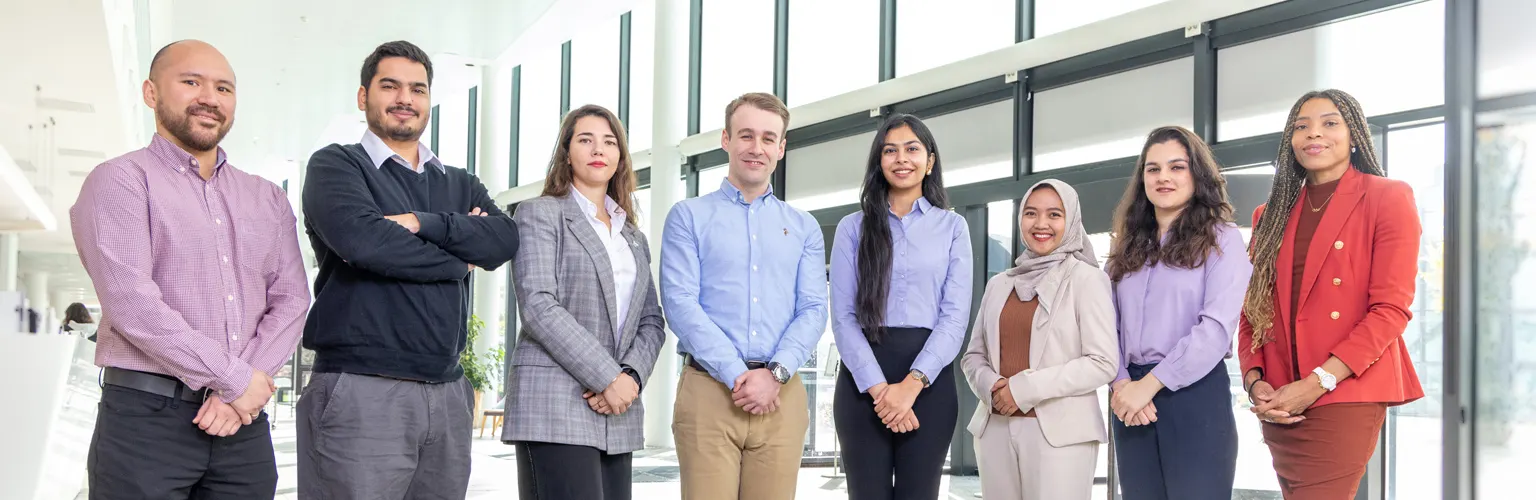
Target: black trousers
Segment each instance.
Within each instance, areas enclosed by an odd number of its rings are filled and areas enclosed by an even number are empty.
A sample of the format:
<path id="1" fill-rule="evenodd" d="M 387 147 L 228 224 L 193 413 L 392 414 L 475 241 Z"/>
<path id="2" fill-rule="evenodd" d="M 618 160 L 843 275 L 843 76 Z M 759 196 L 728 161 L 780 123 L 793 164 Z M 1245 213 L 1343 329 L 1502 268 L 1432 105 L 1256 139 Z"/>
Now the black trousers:
<path id="1" fill-rule="evenodd" d="M 1202 379 L 1178 391 L 1160 390 L 1151 401 L 1156 408 L 1158 421 L 1146 426 L 1127 427 L 1118 418 L 1111 418 L 1122 495 L 1125 500 L 1229 500 L 1232 495 L 1238 440 L 1226 367 L 1224 360 Z M 1127 367 L 1131 378 L 1136 381 L 1147 375 L 1155 365 L 1133 365 Z"/>
<path id="2" fill-rule="evenodd" d="M 577 499 L 604 500 L 630 500 L 632 491 L 632 453 L 613 455 L 592 447 L 586 446 L 524 441 L 515 444 L 520 500 L 554 500 Z"/>
<path id="3" fill-rule="evenodd" d="M 931 375 L 930 386 L 919 394 L 912 407 L 921 427 L 916 431 L 898 434 L 889 430 L 874 410 L 873 396 L 860 392 L 847 367 L 840 369 L 834 400 L 835 426 L 841 446 L 841 459 L 846 469 L 848 493 L 851 500 L 933 499 L 938 497 L 942 471 L 958 416 L 957 390 L 950 366 L 946 366 L 938 375 Z M 904 380 L 931 333 L 929 329 L 907 328 L 889 328 L 886 337 L 878 344 L 870 346 L 888 384 Z"/>
<path id="4" fill-rule="evenodd" d="M 231 499 L 271 499 L 276 495 L 277 471 L 268 417 L 265 413 L 227 438 L 211 436 L 192 423 L 202 405 L 107 384 L 103 389 L 87 463 L 90 499 L 95 500 L 164 499 L 214 500 Z"/>

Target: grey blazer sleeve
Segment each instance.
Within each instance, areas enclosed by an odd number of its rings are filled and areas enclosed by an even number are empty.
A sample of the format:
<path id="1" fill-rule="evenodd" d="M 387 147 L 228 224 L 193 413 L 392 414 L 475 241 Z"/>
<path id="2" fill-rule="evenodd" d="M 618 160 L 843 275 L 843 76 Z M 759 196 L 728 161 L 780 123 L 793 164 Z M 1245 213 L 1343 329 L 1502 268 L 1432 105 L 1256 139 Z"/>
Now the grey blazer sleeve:
<path id="1" fill-rule="evenodd" d="M 645 291 L 645 297 L 634 338 L 628 350 L 622 354 L 621 364 L 634 369 L 642 381 L 647 381 L 642 386 L 649 385 L 648 381 L 665 340 L 663 313 L 660 308 L 655 280 L 647 280 L 649 283 Z M 648 241 L 643 234 L 636 231 L 637 238 L 641 241 L 640 250 L 645 252 L 647 262 L 652 261 Z M 650 273 L 648 267 L 637 271 L 644 273 Z"/>
<path id="2" fill-rule="evenodd" d="M 558 203 L 536 198 L 522 203 L 516 212 L 515 219 L 521 233 L 522 244 L 514 259 L 515 289 L 525 327 L 522 331 L 533 338 L 554 360 L 584 387 L 593 391 L 602 391 L 622 372 L 618 362 L 598 340 L 585 329 L 557 299 L 558 242 L 565 232 L 565 221 Z M 589 293 L 572 295 L 568 300 L 602 300 L 595 276 L 585 281 L 591 288 Z"/>

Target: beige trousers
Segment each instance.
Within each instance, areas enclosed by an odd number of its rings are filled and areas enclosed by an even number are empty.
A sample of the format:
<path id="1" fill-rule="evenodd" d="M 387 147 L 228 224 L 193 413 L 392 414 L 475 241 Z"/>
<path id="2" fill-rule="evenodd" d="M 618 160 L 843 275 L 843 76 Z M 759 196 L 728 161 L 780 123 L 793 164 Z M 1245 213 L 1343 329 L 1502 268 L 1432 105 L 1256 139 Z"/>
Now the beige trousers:
<path id="1" fill-rule="evenodd" d="M 1082 443 L 1056 448 L 1046 442 L 1035 417 L 1001 417 L 993 416 L 988 422 L 982 438 L 975 439 L 983 498 L 1005 500 L 1089 500 L 1092 492 L 1099 442 Z"/>
<path id="2" fill-rule="evenodd" d="M 760 416 L 752 415 L 734 405 L 731 390 L 704 372 L 685 366 L 679 381 L 674 409 L 673 430 L 680 470 L 682 500 L 790 500 L 795 498 L 797 481 L 809 419 L 806 390 L 799 376 L 795 376 L 780 389 L 780 407 L 775 412 Z"/>

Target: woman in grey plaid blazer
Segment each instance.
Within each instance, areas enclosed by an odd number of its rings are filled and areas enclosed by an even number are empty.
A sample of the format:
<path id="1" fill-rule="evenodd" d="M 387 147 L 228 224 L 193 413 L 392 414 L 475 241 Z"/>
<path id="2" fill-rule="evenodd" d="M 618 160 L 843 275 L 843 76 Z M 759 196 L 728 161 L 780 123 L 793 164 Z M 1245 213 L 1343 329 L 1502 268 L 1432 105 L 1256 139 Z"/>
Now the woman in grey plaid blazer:
<path id="1" fill-rule="evenodd" d="M 663 320 L 650 270 L 650 251 L 645 236 L 636 229 L 632 203 L 636 182 L 622 126 L 611 111 L 589 104 L 565 116 L 541 197 L 522 202 L 514 213 L 523 239 L 512 269 L 522 322 L 518 346 L 513 350 L 503 440 L 516 445 L 521 499 L 561 499 L 628 500 L 631 495 L 631 453 L 643 447 L 644 414 L 638 392 L 651 371 L 664 341 Z"/>

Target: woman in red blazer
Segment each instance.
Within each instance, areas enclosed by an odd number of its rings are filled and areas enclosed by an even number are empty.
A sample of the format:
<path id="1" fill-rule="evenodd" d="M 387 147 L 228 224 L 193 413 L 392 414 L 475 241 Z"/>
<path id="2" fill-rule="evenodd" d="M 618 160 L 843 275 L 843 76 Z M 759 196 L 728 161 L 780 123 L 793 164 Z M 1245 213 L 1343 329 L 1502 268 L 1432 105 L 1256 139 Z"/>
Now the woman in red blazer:
<path id="1" fill-rule="evenodd" d="M 1250 253 L 1254 268 L 1239 326 L 1239 352 L 1244 372 L 1244 383 L 1261 423 L 1285 499 L 1352 499 L 1375 446 L 1388 407 L 1408 403 L 1424 395 L 1401 336 L 1411 315 L 1421 229 L 1411 188 L 1405 183 L 1384 177 L 1359 102 L 1342 91 L 1328 90 L 1304 94 L 1291 110 L 1276 163 L 1277 169 L 1269 201 L 1255 212 Z"/>

